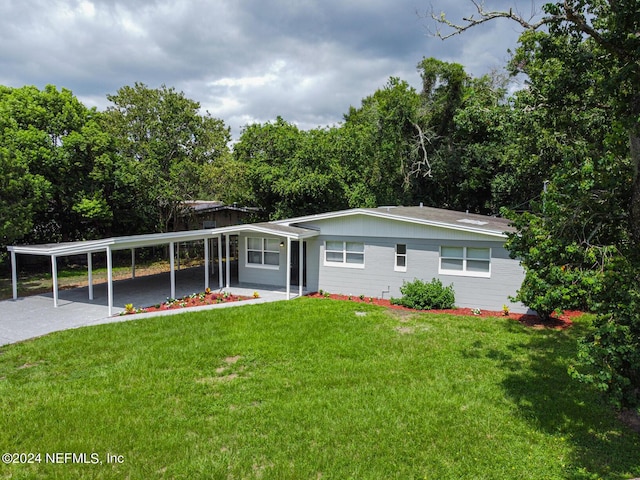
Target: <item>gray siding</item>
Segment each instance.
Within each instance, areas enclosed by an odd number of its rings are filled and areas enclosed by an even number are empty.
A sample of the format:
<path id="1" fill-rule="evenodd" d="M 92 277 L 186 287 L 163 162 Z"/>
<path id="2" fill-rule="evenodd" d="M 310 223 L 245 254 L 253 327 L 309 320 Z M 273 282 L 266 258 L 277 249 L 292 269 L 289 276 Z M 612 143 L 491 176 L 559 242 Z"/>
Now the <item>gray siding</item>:
<path id="1" fill-rule="evenodd" d="M 251 283 L 263 285 L 282 287 L 286 287 L 287 263 L 287 242 L 285 238 L 259 234 L 240 234 L 238 246 L 238 275 L 240 283 Z M 264 268 L 247 265 L 246 258 L 246 237 L 276 238 L 280 241 L 284 242 L 284 246 L 280 248 L 279 265 L 277 269 Z M 306 290 L 311 292 L 319 289 L 318 285 L 319 245 L 323 242 L 319 242 L 315 237 L 304 242 L 307 243 L 307 285 Z"/>
<path id="2" fill-rule="evenodd" d="M 321 244 L 323 247 L 323 242 L 316 237 L 305 241 L 307 244 L 307 285 L 306 290 L 310 292 L 314 292 L 319 290 L 319 271 L 321 259 L 320 254 Z"/>
<path id="3" fill-rule="evenodd" d="M 503 304 L 507 304 L 512 311 L 527 311 L 526 306 L 511 303 L 507 297 L 515 294 L 524 277 L 524 272 L 518 262 L 509 258 L 501 241 L 476 241 L 417 239 L 413 238 L 403 239 L 365 238 L 353 236 L 323 236 L 316 240 L 319 244 L 318 273 L 318 288 L 333 293 L 371 296 L 380 298 L 401 297 L 400 288 L 404 281 L 411 281 L 417 278 L 427 281 L 437 277 L 446 285 L 453 284 L 456 296 L 456 306 L 496 310 L 500 310 Z M 438 274 L 439 260 L 439 249 L 441 245 L 487 247 L 492 248 L 491 271 L 491 278 L 482 278 L 453 275 L 442 275 Z M 365 241 L 365 269 L 349 268 L 324 265 L 324 240 Z M 394 270 L 395 258 L 395 247 L 397 243 L 407 244 L 407 272 L 398 272 Z"/>

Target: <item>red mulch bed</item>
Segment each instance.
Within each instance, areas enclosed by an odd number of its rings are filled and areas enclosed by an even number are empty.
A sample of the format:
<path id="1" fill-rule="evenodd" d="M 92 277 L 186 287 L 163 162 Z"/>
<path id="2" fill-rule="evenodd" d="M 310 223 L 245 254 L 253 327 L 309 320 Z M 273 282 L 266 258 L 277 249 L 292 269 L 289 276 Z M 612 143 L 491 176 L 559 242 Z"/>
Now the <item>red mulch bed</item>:
<path id="1" fill-rule="evenodd" d="M 154 312 L 160 311 L 202 306 L 223 303 L 236 302 L 250 299 L 255 297 L 242 296 L 238 295 L 208 292 L 210 293 L 202 293 L 173 300 L 172 302 L 163 302 L 162 304 L 141 308 L 134 308 L 134 310 L 122 312 L 122 315 L 139 313 Z"/>
<path id="2" fill-rule="evenodd" d="M 392 305 L 388 299 L 382 299 L 370 297 L 365 297 L 363 301 L 357 296 L 351 296 L 335 294 L 330 294 L 328 298 L 335 300 L 341 300 L 372 304 L 381 306 L 392 309 L 420 312 L 439 313 L 463 316 L 477 316 L 482 318 L 495 317 L 499 317 L 517 321 L 526 326 L 539 329 L 546 328 L 561 330 L 568 328 L 572 325 L 572 318 L 582 315 L 582 312 L 576 311 L 566 311 L 561 315 L 545 321 L 536 315 L 513 313 L 506 315 L 501 311 L 497 311 L 481 310 L 479 315 L 474 314 L 471 308 L 461 308 L 441 310 L 415 310 L 399 305 Z M 326 296 L 318 293 L 312 293 L 309 297 L 320 298 L 327 298 Z"/>

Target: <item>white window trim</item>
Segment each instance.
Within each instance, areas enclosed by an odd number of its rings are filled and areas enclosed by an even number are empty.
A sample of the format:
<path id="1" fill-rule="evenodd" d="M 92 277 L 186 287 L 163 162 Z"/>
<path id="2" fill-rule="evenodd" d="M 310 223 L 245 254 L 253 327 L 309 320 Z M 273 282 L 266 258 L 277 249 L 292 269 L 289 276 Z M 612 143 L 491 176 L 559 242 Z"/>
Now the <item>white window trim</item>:
<path id="1" fill-rule="evenodd" d="M 463 270 L 450 270 L 442 268 L 442 258 L 448 258 L 460 260 L 460 257 L 442 257 L 442 245 L 439 251 L 438 273 L 442 275 L 447 275 L 471 277 L 484 278 L 491 278 L 492 260 L 492 249 L 489 247 L 468 247 L 471 248 L 485 248 L 489 250 L 489 259 L 483 261 L 488 261 L 489 265 L 489 272 L 483 272 L 467 271 L 467 247 L 451 246 L 454 247 L 463 248 Z M 448 247 L 452 245 L 444 245 L 444 247 Z M 470 259 L 474 261 L 479 259 Z"/>
<path id="2" fill-rule="evenodd" d="M 272 270 L 280 270 L 280 250 L 276 251 L 270 250 L 265 250 L 265 239 L 273 240 L 273 238 L 267 237 L 245 237 L 245 267 L 250 268 Z M 250 238 L 260 239 L 261 243 L 262 263 L 249 263 L 249 247 L 248 243 Z M 274 253 L 278 253 L 279 260 L 277 265 L 264 264 L 264 256 L 265 252 Z M 251 249 L 251 251 L 259 251 L 257 250 Z"/>
<path id="3" fill-rule="evenodd" d="M 345 268 L 364 269 L 365 267 L 365 253 L 366 247 L 364 242 L 350 242 L 338 240 L 330 240 L 328 241 L 342 242 L 343 246 L 342 248 L 343 258 L 342 262 L 327 261 L 327 240 L 325 240 L 324 244 L 323 261 L 323 265 L 329 267 Z M 346 244 L 349 243 L 361 243 L 363 246 L 363 263 L 347 263 L 346 260 L 346 253 L 347 255 Z M 330 250 L 333 252 L 337 252 L 337 250 Z"/>
<path id="4" fill-rule="evenodd" d="M 399 254 L 397 250 L 399 244 L 396 244 L 394 248 L 394 271 L 401 272 L 405 272 L 407 271 L 408 259 L 408 252 L 407 245 L 405 244 L 400 244 L 405 246 L 405 253 L 403 254 Z M 404 257 L 405 261 L 405 265 L 403 266 L 399 266 L 398 263 L 398 257 Z"/>

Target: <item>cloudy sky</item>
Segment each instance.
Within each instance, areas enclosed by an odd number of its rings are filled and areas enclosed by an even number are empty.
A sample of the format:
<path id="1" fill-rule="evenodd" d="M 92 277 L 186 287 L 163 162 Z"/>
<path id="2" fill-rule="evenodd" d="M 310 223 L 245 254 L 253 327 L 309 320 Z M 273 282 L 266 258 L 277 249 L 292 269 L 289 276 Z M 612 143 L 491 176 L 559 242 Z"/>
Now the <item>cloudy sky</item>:
<path id="1" fill-rule="evenodd" d="M 243 125 L 274 120 L 278 115 L 304 129 L 336 124 L 351 105 L 358 106 L 362 99 L 384 86 L 390 76 L 397 76 L 420 88 L 416 64 L 425 56 L 462 64 L 475 77 L 504 67 L 520 31 L 515 23 L 504 20 L 491 22 L 445 42 L 429 34 L 435 27 L 429 16 L 430 11 L 445 11 L 453 22 L 476 10 L 470 0 L 77 0 L 0 0 L 0 84 L 15 87 L 34 85 L 41 88 L 48 84 L 68 88 L 85 104 L 102 110 L 109 105 L 106 95 L 139 81 L 154 89 L 162 85 L 177 88 L 232 128 L 232 135 L 237 139 Z M 537 3 L 530 0 L 484 0 L 486 10 L 516 8 L 528 18 Z"/>

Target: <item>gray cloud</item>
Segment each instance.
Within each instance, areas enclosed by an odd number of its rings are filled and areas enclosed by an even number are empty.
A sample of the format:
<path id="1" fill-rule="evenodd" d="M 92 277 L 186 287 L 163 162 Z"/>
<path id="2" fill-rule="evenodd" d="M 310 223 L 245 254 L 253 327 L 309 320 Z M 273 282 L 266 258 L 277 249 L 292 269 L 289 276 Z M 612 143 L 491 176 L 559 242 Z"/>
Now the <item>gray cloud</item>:
<path id="1" fill-rule="evenodd" d="M 231 126 L 235 137 L 246 123 L 271 121 L 278 115 L 304 128 L 335 124 L 349 108 L 384 85 L 390 76 L 398 76 L 418 88 L 420 79 L 415 66 L 424 56 L 462 63 L 469 73 L 478 76 L 503 67 L 507 59 L 507 49 L 515 47 L 519 29 L 507 21 L 493 22 L 444 42 L 428 34 L 430 5 L 417 0 L 240 0 L 127 1 L 109 0 L 25 0 L 20 2 L 0 1 L 0 84 L 14 86 L 52 84 L 72 90 L 85 104 L 103 109 L 109 104 L 105 96 L 137 81 L 154 88 L 163 84 L 174 87 Z M 475 9 L 469 0 L 433 1 L 435 11 L 445 10 L 451 20 L 458 20 Z M 489 9 L 506 9 L 512 4 L 529 12 L 531 1 L 497 0 L 485 6 Z"/>

